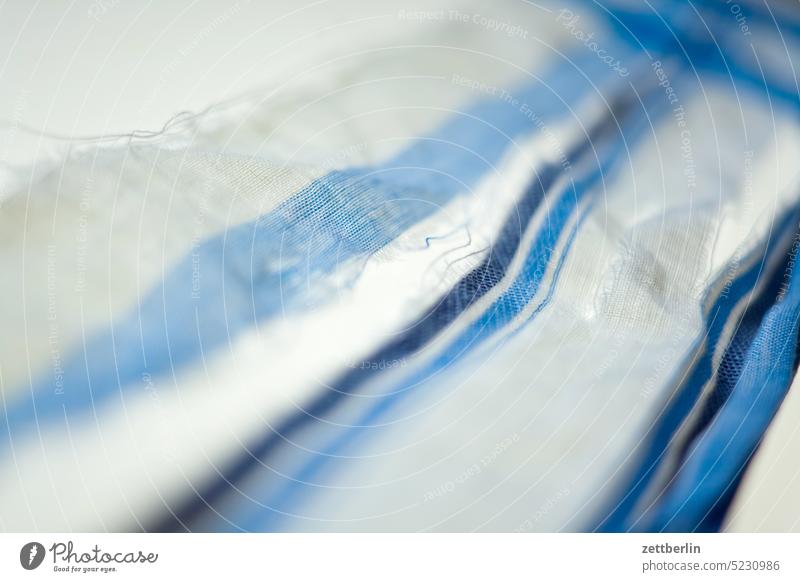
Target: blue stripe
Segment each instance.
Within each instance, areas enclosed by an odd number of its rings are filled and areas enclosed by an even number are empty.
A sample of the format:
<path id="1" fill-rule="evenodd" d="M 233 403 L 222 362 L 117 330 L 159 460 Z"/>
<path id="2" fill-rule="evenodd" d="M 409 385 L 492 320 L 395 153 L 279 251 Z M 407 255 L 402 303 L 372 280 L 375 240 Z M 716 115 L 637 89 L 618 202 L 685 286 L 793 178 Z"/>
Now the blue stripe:
<path id="1" fill-rule="evenodd" d="M 690 4 L 684 0 L 650 0 L 649 4 L 653 6 L 658 13 L 673 26 L 676 10 L 685 13 L 684 19 L 696 21 L 698 29 L 705 30 L 706 24 L 718 38 L 722 36 L 736 39 L 741 43 L 747 40 L 747 36 L 743 35 L 736 20 L 737 13 L 731 11 L 736 8 L 732 2 L 713 0 L 695 0 Z M 777 17 L 775 20 L 765 6 L 755 6 L 745 0 L 736 3 L 752 33 L 768 33 L 773 34 L 779 31 L 785 35 L 791 35 L 795 37 L 800 35 L 800 21 L 786 18 L 778 20 L 782 15 L 782 11 L 776 11 L 777 6 L 770 7 Z M 789 11 L 783 14 L 796 15 L 796 11 Z M 753 29 L 754 24 L 762 28 L 758 30 Z M 795 39 L 790 37 L 789 42 Z"/>
<path id="2" fill-rule="evenodd" d="M 780 31 L 784 35 L 800 36 L 800 21 L 787 18 L 792 16 L 797 17 L 797 10 L 780 11 L 781 6 L 772 6 L 772 13 L 776 16 L 771 15 L 766 5 L 756 6 L 745 0 L 741 2 L 721 2 L 717 0 L 706 0 L 700 3 L 701 13 L 706 19 L 708 11 L 714 14 L 716 27 L 740 39 L 744 38 L 736 19 L 739 14 L 744 18 L 752 33 L 765 33 L 774 34 Z M 738 14 L 734 12 L 735 4 L 742 11 Z M 753 24 L 763 28 L 753 31 Z M 798 39 L 789 38 L 789 43 Z M 674 7 L 675 1 L 669 2 Z"/>
<path id="3" fill-rule="evenodd" d="M 550 212 L 545 226 L 535 240 L 520 274 L 509 289 L 487 311 L 453 342 L 435 362 L 408 378 L 400 387 L 394 386 L 378 399 L 378 403 L 359 420 L 341 434 L 323 439 L 332 443 L 321 453 L 294 450 L 291 456 L 310 455 L 309 461 L 287 485 L 282 486 L 268 503 L 246 503 L 237 511 L 238 517 L 224 516 L 225 524 L 215 523 L 213 529 L 221 527 L 250 530 L 275 529 L 281 512 L 294 505 L 312 488 L 301 485 L 316 474 L 340 449 L 358 438 L 364 438 L 374 421 L 393 406 L 414 387 L 441 373 L 517 316 L 536 294 L 557 242 L 569 217 L 574 214 L 579 199 L 610 172 L 614 163 L 624 151 L 648 126 L 646 117 L 631 100 L 616 104 L 615 112 L 589 136 L 584 144 L 571 153 L 581 163 L 574 169 L 581 179 L 561 194 Z M 210 497 L 204 494 L 194 507 L 194 512 L 207 504 L 222 512 L 215 502 L 220 493 L 237 494 L 228 484 L 240 482 L 250 472 L 262 470 L 267 481 L 276 479 L 265 460 L 266 456 L 275 454 L 273 448 L 288 440 L 287 433 L 268 436 L 273 447 L 251 449 L 246 462 L 248 467 L 233 478 L 226 474 Z M 444 313 L 472 302 L 464 300 L 464 295 L 487 274 L 486 266 L 499 259 L 504 266 L 510 262 L 523 230 L 518 216 L 513 215 L 504 230 L 515 244 L 509 245 L 499 241 L 501 253 L 493 252 L 484 267 L 478 269 L 465 280 L 465 284 L 457 286 L 453 301 L 445 303 Z M 367 380 L 372 374 L 357 370 L 335 384 L 336 389 L 330 391 L 310 406 L 306 419 L 318 419 L 337 402 Z M 559 172 L 558 168 L 546 169 L 522 200 L 539 199 L 546 194 L 541 185 L 552 183 L 551 172 Z M 427 315 L 420 322 L 423 333 L 412 331 L 414 345 L 418 347 L 429 335 L 431 318 Z M 664 111 L 663 95 L 658 88 L 648 98 L 655 105 L 647 111 L 651 117 Z M 389 361 L 399 355 L 394 345 L 390 350 L 376 355 L 371 361 Z M 197 522 L 192 512 L 182 512 L 178 515 L 193 528 Z M 616 126 L 616 118 L 627 119 L 627 129 Z M 594 160 L 592 147 L 602 152 L 601 159 Z M 555 286 L 555 280 L 542 304 L 546 304 Z M 565 259 L 570 244 L 575 235 L 574 230 L 561 261 Z M 459 311 L 446 318 L 448 324 Z M 299 424 L 292 424 L 291 430 L 296 431 Z M 321 440 L 320 434 L 314 434 L 314 440 Z"/>
<path id="4" fill-rule="evenodd" d="M 793 69 L 782 75 L 762 68 L 752 50 L 736 26 L 732 14 L 728 23 L 713 9 L 714 1 L 690 4 L 684 1 L 666 0 L 660 2 L 651 2 L 652 9 L 638 5 L 628 10 L 625 6 L 601 6 L 591 2 L 590 10 L 603 17 L 615 28 L 619 39 L 628 42 L 637 48 L 643 48 L 657 55 L 666 54 L 682 58 L 684 68 L 688 71 L 712 73 L 717 81 L 729 86 L 732 91 L 751 90 L 771 100 L 787 104 L 796 110 L 800 105 L 800 96 L 796 77 Z M 771 22 L 766 30 L 760 29 L 761 34 L 778 32 Z M 798 46 L 797 39 L 787 38 L 791 50 Z M 791 68 L 791 54 L 786 54 L 786 64 Z M 704 20 L 700 21 L 695 8 Z"/>
<path id="5" fill-rule="evenodd" d="M 800 314 L 800 275 L 791 263 L 793 259 L 787 253 L 787 260 L 777 278 L 778 285 L 785 275 L 789 280 L 788 292 L 782 299 L 775 294 L 775 285 L 769 298 L 776 300 L 765 314 L 743 362 L 738 365 L 739 371 L 734 387 L 709 425 L 694 442 L 672 485 L 657 505 L 642 521 L 639 527 L 652 531 L 715 531 L 719 529 L 729 502 L 743 472 L 789 388 L 795 370 Z"/>
<path id="6" fill-rule="evenodd" d="M 146 374 L 152 377 L 171 372 L 224 345 L 242 332 L 281 312 L 310 306 L 302 291 L 307 282 L 332 271 L 337 263 L 352 257 L 371 255 L 454 196 L 466 192 L 501 159 L 511 141 L 536 129 L 535 123 L 519 109 L 521 103 L 529 103 L 540 119 L 550 123 L 564 116 L 596 84 L 613 73 L 592 54 L 580 53 L 568 67 L 557 64 L 540 80 L 529 81 L 510 92 L 520 101 L 517 105 L 495 97 L 481 99 L 465 111 L 454 116 L 429 137 L 415 140 L 412 146 L 380 166 L 333 172 L 314 182 L 267 215 L 204 242 L 186 256 L 132 312 L 112 328 L 92 335 L 84 347 L 64 360 L 63 369 L 63 391 L 56 390 L 50 373 L 8 403 L 2 433 L 18 434 L 27 424 L 49 420 L 57 422 L 116 396 L 122 404 L 124 386 L 138 385 Z M 202 288 L 195 290 L 198 272 Z"/>
<path id="7" fill-rule="evenodd" d="M 786 266 L 785 256 L 781 269 L 777 273 L 777 277 L 774 272 L 769 280 L 769 286 L 761 292 L 759 297 L 749 305 L 737 327 L 734 335 L 726 349 L 713 379 L 715 383 L 703 405 L 698 419 L 681 449 L 679 457 L 684 460 L 690 452 L 691 445 L 710 423 L 733 392 L 738 381 L 748 352 L 758 332 L 765 314 L 774 304 L 779 292 Z"/>
<path id="8" fill-rule="evenodd" d="M 708 313 L 705 324 L 704 349 L 698 355 L 690 374 L 673 395 L 657 421 L 643 438 L 642 450 L 634 452 L 635 457 L 640 458 L 633 473 L 621 490 L 622 496 L 604 511 L 595 529 L 599 531 L 617 532 L 631 529 L 641 517 L 635 509 L 661 465 L 678 429 L 697 401 L 703 387 L 713 374 L 712 363 L 722 332 L 738 302 L 748 294 L 762 278 L 765 264 L 785 235 L 793 225 L 793 213 L 786 213 L 777 227 L 775 235 L 769 238 L 766 244 L 752 253 L 761 257 L 731 284 L 728 293 L 719 296 Z"/>
<path id="9" fill-rule="evenodd" d="M 627 38 L 633 44 L 644 43 L 648 49 L 684 56 L 687 68 L 723 74 L 718 77 L 721 82 L 757 90 L 769 100 L 776 99 L 797 106 L 799 102 L 796 81 L 792 75 L 777 76 L 768 72 L 762 73 L 748 48 L 747 59 L 741 59 L 741 35 L 737 29 L 734 34 L 716 14 L 707 21 L 719 47 L 689 5 L 682 2 L 667 1 L 654 4 L 657 12 L 643 13 L 615 8 L 611 13 L 620 21 L 616 24 L 622 38 Z M 642 463 L 632 477 L 622 497 L 600 518 L 597 529 L 601 531 L 623 531 L 634 526 L 640 516 L 632 513 L 658 468 L 675 431 L 696 401 L 702 386 L 710 375 L 711 357 L 720 333 L 736 301 L 722 298 L 709 313 L 713 316 L 707 324 L 708 350 L 693 369 L 694 376 L 688 380 L 688 387 L 678 393 L 644 445 L 647 447 Z M 748 272 L 749 280 L 739 280 L 729 292 L 732 297 L 742 297 L 754 286 L 763 265 Z M 711 2 L 698 6 L 702 17 L 708 17 L 709 7 L 719 13 Z M 785 216 L 781 229 L 787 230 L 791 225 Z M 719 10 L 728 10 L 726 4 Z M 729 45 L 733 50 L 724 50 Z"/>

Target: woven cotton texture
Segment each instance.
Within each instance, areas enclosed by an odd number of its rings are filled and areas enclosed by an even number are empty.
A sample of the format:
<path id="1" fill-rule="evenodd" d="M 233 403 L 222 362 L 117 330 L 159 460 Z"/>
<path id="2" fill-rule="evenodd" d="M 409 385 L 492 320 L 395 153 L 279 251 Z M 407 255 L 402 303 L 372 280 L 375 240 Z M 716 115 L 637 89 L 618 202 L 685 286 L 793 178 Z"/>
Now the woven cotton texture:
<path id="1" fill-rule="evenodd" d="M 349 33 L 335 58 L 308 49 L 303 67 L 240 99 L 170 121 L 163 132 L 50 145 L 46 159 L 4 167 L 0 226 L 5 298 L 0 329 L 3 411 L 0 422 L 0 529 L 18 531 L 716 531 L 795 373 L 800 299 L 795 264 L 800 216 L 800 103 L 794 61 L 800 49 L 800 13 L 742 1 L 740 19 L 723 2 L 475 3 L 442 0 L 416 8 L 376 3 L 380 16 Z"/>

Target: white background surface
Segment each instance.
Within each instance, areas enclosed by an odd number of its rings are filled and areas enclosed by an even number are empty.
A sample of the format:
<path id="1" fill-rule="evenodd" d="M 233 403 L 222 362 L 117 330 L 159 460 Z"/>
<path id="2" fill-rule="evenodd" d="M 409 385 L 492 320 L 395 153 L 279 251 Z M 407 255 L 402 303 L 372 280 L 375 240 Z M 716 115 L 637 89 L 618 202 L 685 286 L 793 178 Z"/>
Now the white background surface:
<path id="1" fill-rule="evenodd" d="M 342 12 L 329 1 L 314 3 L 308 0 L 251 3 L 247 2 L 185 1 L 136 2 L 129 0 L 76 0 L 72 2 L 13 0 L 0 5 L 0 111 L 7 122 L 9 112 L 24 125 L 59 134 L 78 135 L 160 128 L 165 121 L 180 110 L 196 110 L 265 82 L 279 62 L 289 62 L 298 49 L 285 31 L 297 31 L 295 26 L 286 26 L 287 19 L 302 18 L 311 31 Z"/>

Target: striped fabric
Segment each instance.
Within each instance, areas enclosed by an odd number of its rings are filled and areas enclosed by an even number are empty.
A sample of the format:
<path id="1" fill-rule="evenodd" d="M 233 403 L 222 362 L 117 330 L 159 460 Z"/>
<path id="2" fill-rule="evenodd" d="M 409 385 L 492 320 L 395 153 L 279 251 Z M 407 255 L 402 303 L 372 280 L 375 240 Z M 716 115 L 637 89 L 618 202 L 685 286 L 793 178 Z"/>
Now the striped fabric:
<path id="1" fill-rule="evenodd" d="M 4 276 L 0 355 L 3 413 L 0 418 L 0 528 L 10 531 L 714 531 L 720 528 L 745 470 L 793 380 L 800 323 L 800 281 L 794 269 L 800 234 L 800 91 L 793 63 L 800 49 L 800 15 L 790 3 L 603 0 L 595 3 L 453 1 L 406 4 L 343 2 L 354 18 L 341 25 L 337 52 L 314 51 L 313 33 L 297 29 L 299 66 L 288 72 L 275 65 L 275 84 L 197 115 L 181 116 L 156 133 L 81 142 L 31 165 L 4 167 L 0 213 Z"/>

